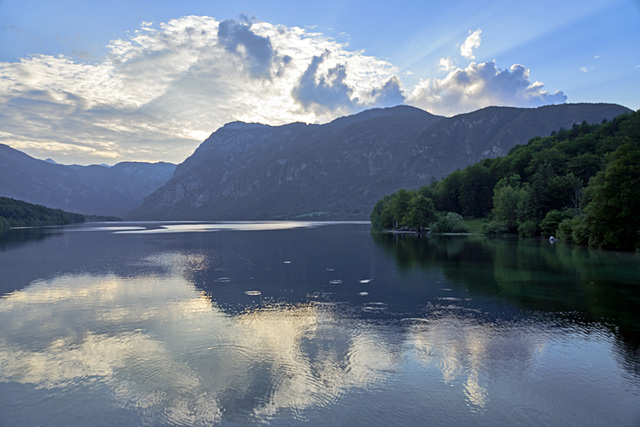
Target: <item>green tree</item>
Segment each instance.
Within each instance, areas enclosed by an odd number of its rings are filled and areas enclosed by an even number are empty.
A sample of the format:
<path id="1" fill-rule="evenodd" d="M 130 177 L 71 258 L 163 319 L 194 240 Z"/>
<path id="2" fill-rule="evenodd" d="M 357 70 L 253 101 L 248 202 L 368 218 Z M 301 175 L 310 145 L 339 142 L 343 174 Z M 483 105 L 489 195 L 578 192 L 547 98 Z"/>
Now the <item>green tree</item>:
<path id="1" fill-rule="evenodd" d="M 501 223 L 507 231 L 512 232 L 517 228 L 517 206 L 520 199 L 519 188 L 515 188 L 510 185 L 498 187 L 494 190 L 493 202 L 492 220 Z"/>
<path id="2" fill-rule="evenodd" d="M 407 224 L 410 228 L 418 230 L 420 232 L 437 218 L 433 200 L 418 194 L 411 202 L 411 206 L 407 220 Z"/>
<path id="3" fill-rule="evenodd" d="M 587 189 L 590 201 L 585 210 L 587 216 L 586 220 L 589 230 L 589 244 L 596 247 L 620 250 L 632 250 L 640 246 L 640 142 L 637 140 L 620 146 L 613 154 L 611 161 L 607 165 L 605 170 L 598 173 L 591 181 Z"/>
<path id="4" fill-rule="evenodd" d="M 557 236 L 558 232 L 558 228 L 561 223 L 566 220 L 574 217 L 577 213 L 577 211 L 572 209 L 566 209 L 561 211 L 559 210 L 553 210 L 548 212 L 545 217 L 540 224 L 540 230 L 543 237 Z"/>
<path id="5" fill-rule="evenodd" d="M 527 220 L 523 222 L 518 226 L 518 235 L 522 237 L 532 237 L 536 236 L 538 231 L 538 227 L 536 222 L 532 220 Z"/>
<path id="6" fill-rule="evenodd" d="M 460 181 L 459 194 L 459 203 L 463 215 L 468 216 L 481 217 L 485 216 L 491 211 L 492 205 L 492 197 L 494 182 L 488 168 L 478 164 L 470 166 L 463 171 Z"/>
<path id="7" fill-rule="evenodd" d="M 583 180 L 570 173 L 569 174 L 560 176 L 555 176 L 550 179 L 546 186 L 544 198 L 545 204 L 542 213 L 546 215 L 551 210 L 559 210 L 568 207 L 578 210 L 581 206 L 583 191 Z"/>
<path id="8" fill-rule="evenodd" d="M 556 232 L 556 236 L 561 240 L 576 243 L 582 245 L 587 245 L 589 241 L 589 230 L 584 215 L 580 215 L 568 218 L 559 223 Z"/>
<path id="9" fill-rule="evenodd" d="M 54 225 L 62 225 L 74 222 L 85 222 L 84 215 L 65 212 L 59 209 L 54 209 L 9 198 L 4 197 L 0 197 L 0 224 L 5 228 L 23 226 Z"/>
<path id="10" fill-rule="evenodd" d="M 463 218 L 458 214 L 453 212 L 449 212 L 444 215 L 440 215 L 437 221 L 433 223 L 431 227 L 433 232 L 440 233 L 460 233 L 467 232 L 468 230 L 464 223 Z"/>
<path id="11" fill-rule="evenodd" d="M 632 249 L 640 246 L 640 200 L 638 170 L 640 166 L 640 110 L 597 125 L 577 124 L 568 130 L 562 129 L 545 138 L 538 137 L 531 139 L 527 145 L 513 147 L 505 157 L 485 160 L 453 173 L 442 180 L 412 192 L 402 190 L 382 204 L 375 206 L 371 221 L 391 223 L 396 226 L 421 224 L 416 206 L 425 201 L 416 199 L 418 195 L 433 200 L 436 211 L 481 216 L 491 208 L 487 232 L 552 235 L 556 234 L 565 240 L 612 249 Z M 440 215 L 438 221 L 444 229 L 448 229 L 446 215 Z"/>
<path id="12" fill-rule="evenodd" d="M 399 228 L 407 225 L 407 214 L 408 214 L 412 198 L 412 193 L 405 189 L 400 189 L 395 195 L 395 197 L 392 203 L 391 210 L 393 217 L 394 228 Z"/>
<path id="13" fill-rule="evenodd" d="M 581 179 L 585 183 L 600 170 L 601 165 L 601 161 L 600 157 L 592 153 L 585 153 L 572 158 L 568 161 L 567 168 L 573 174 Z"/>
<path id="14" fill-rule="evenodd" d="M 418 189 L 417 194 L 422 196 L 428 199 L 434 199 L 436 193 L 435 186 L 435 182 L 432 184 L 423 186 Z"/>
<path id="15" fill-rule="evenodd" d="M 452 173 L 442 180 L 437 183 L 435 187 L 435 197 L 434 202 L 438 211 L 447 211 L 461 213 L 461 207 L 459 201 L 461 178 L 462 180 L 462 172 L 458 170 Z"/>
<path id="16" fill-rule="evenodd" d="M 393 226 L 393 215 L 391 211 L 391 207 L 392 195 L 387 195 L 377 202 L 373 209 L 370 217 L 371 221 L 373 227 L 379 229 L 391 229 Z"/>
<path id="17" fill-rule="evenodd" d="M 527 183 L 521 184 L 519 180 L 519 175 L 513 174 L 500 180 L 494 189 L 493 202 L 493 208 L 491 212 L 491 223 L 488 225 L 487 232 L 492 233 L 513 233 L 517 232 L 519 225 L 527 220 L 530 220 L 534 212 L 531 186 Z M 529 232 L 532 227 L 526 228 Z"/>
<path id="18" fill-rule="evenodd" d="M 554 201 L 555 200 L 550 193 L 548 188 L 551 181 L 556 175 L 551 164 L 546 162 L 539 165 L 535 173 L 531 176 L 532 196 L 533 194 L 532 207 L 533 205 L 532 219 L 539 221 L 544 217 L 546 213 L 556 207 Z"/>

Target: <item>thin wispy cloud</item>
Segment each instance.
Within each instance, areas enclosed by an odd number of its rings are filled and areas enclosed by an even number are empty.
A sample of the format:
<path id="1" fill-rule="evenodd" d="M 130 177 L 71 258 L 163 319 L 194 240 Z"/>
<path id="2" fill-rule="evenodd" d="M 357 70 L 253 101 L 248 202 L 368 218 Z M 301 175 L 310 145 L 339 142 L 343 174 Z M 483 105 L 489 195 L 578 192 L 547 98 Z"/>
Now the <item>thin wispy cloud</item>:
<path id="1" fill-rule="evenodd" d="M 441 59 L 438 65 L 447 77 L 424 79 L 414 88 L 405 88 L 401 76 L 409 76 L 387 61 L 351 50 L 347 46 L 311 29 L 281 26 L 244 17 L 220 21 L 207 16 L 188 16 L 158 24 L 145 22 L 128 36 L 108 42 L 108 55 L 100 62 L 85 62 L 62 56 L 34 55 L 16 62 L 0 63 L 0 120 L 3 124 L 0 142 L 42 158 L 54 156 L 58 161 L 87 163 L 131 160 L 180 162 L 189 155 L 206 136 L 228 122 L 238 120 L 278 125 L 295 121 L 324 122 L 368 108 L 412 104 L 436 114 L 450 115 L 492 105 L 534 106 L 566 101 L 562 92 L 547 93 L 541 83 L 529 81 L 529 70 L 519 64 L 503 71 L 493 62 L 471 63 L 460 69 L 451 58 Z M 470 34 L 461 46 L 461 56 L 469 60 L 480 43 L 480 29 Z"/>

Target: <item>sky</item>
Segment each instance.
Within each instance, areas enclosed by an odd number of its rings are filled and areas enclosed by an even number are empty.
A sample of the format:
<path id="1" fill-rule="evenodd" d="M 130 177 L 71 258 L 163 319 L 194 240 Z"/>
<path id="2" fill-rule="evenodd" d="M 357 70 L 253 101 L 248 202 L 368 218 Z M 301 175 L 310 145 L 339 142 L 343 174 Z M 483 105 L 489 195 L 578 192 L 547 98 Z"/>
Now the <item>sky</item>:
<path id="1" fill-rule="evenodd" d="M 72 0 L 0 0 L 0 142 L 40 159 L 50 158 L 62 164 L 113 164 L 123 161 L 182 162 L 213 132 L 228 122 L 240 121 L 279 125 L 292 122 L 322 123 L 363 110 L 405 104 L 421 108 L 433 114 L 451 116 L 490 106 L 534 107 L 562 103 L 601 102 L 619 104 L 638 111 L 640 103 L 640 0 L 492 1 L 368 1 L 332 0 L 320 2 L 282 1 L 227 1 L 111 0 L 107 2 Z"/>

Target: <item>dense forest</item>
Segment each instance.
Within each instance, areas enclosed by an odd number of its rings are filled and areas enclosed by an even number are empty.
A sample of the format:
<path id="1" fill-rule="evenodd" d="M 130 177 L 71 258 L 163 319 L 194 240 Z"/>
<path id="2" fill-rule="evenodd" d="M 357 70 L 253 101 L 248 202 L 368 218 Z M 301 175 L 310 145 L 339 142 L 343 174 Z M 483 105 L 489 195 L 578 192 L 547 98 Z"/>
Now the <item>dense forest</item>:
<path id="1" fill-rule="evenodd" d="M 640 110 L 598 125 L 576 124 L 570 129 L 562 129 L 546 137 L 535 137 L 525 145 L 515 147 L 504 157 L 485 159 L 462 170 L 457 170 L 442 180 L 415 190 L 401 190 L 378 201 L 371 214 L 372 225 L 377 228 L 390 229 L 406 228 L 420 231 L 426 227 L 434 231 L 464 231 L 463 217 L 488 217 L 484 232 L 502 234 L 511 233 L 526 237 L 539 236 L 554 236 L 562 240 L 595 247 L 616 250 L 634 250 L 640 247 Z"/>
<path id="2" fill-rule="evenodd" d="M 85 222 L 85 216 L 80 214 L 69 213 L 59 209 L 48 208 L 40 205 L 36 205 L 6 197 L 0 197 L 0 231 L 14 227 L 50 225 L 62 225 L 81 222 Z"/>

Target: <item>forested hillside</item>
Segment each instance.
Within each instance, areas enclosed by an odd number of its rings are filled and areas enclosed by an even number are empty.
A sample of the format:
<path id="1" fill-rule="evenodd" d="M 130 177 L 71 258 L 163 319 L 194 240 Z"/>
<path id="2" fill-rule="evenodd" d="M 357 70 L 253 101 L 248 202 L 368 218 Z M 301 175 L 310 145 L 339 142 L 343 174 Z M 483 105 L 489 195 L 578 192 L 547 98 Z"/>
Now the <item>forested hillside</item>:
<path id="1" fill-rule="evenodd" d="M 83 215 L 66 212 L 59 209 L 48 208 L 40 205 L 36 205 L 13 199 L 4 197 L 0 197 L 0 231 L 13 227 L 49 225 L 63 225 L 73 223 L 84 222 L 85 218 Z"/>
<path id="2" fill-rule="evenodd" d="M 487 233 L 517 233 L 522 236 L 555 236 L 563 240 L 603 248 L 619 250 L 633 250 L 640 247 L 640 111 L 620 116 L 599 125 L 589 125 L 585 122 L 543 138 L 535 137 L 526 145 L 514 147 L 506 156 L 483 160 L 462 170 L 455 171 L 442 180 L 412 191 L 401 190 L 380 200 L 372 211 L 371 219 L 374 227 L 385 228 L 408 227 L 418 229 L 430 225 L 446 211 L 467 217 L 488 217 Z"/>

